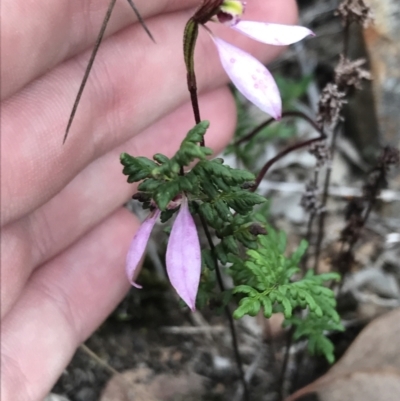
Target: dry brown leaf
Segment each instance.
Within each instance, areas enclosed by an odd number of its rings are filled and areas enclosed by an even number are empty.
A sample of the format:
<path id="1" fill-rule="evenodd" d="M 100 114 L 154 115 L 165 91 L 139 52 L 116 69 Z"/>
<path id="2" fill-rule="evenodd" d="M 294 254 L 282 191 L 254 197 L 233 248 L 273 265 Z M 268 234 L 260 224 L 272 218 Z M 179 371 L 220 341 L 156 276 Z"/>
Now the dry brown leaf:
<path id="1" fill-rule="evenodd" d="M 325 375 L 313 383 L 298 391 L 287 399 L 287 401 L 300 400 L 302 396 L 312 393 L 316 393 L 321 401 L 400 401 L 400 307 L 392 312 L 388 313 L 369 324 L 361 333 L 338 363 Z"/>
<path id="2" fill-rule="evenodd" d="M 400 395 L 400 372 L 388 369 L 375 372 L 371 371 L 366 372 L 358 371 L 335 377 L 331 380 L 317 383 L 299 391 L 291 397 L 286 401 L 302 400 L 302 396 L 312 393 L 317 393 L 319 401 L 399 401 Z"/>
<path id="3" fill-rule="evenodd" d="M 162 374 L 156 374 L 148 368 L 139 368 L 124 372 L 111 378 L 101 396 L 99 401 L 168 401 L 187 400 L 192 396 L 201 394 L 204 389 L 204 379 L 200 376 L 194 373 L 176 375 Z"/>

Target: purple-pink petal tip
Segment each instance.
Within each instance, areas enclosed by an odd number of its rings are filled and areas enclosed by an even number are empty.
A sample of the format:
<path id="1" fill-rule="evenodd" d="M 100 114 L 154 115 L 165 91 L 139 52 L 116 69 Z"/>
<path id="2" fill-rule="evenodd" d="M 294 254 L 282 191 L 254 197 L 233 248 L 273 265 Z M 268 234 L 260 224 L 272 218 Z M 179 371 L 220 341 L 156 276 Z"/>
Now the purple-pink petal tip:
<path id="1" fill-rule="evenodd" d="M 172 228 L 167 246 L 166 259 L 167 272 L 171 283 L 181 298 L 189 307 L 193 312 L 195 309 L 196 298 L 200 280 L 201 270 L 201 253 L 200 244 L 195 223 L 189 209 L 186 197 L 184 197 L 179 211 Z"/>
<path id="2" fill-rule="evenodd" d="M 160 213 L 160 209 L 154 209 L 149 215 L 143 222 L 139 228 L 132 241 L 129 249 L 127 254 L 126 263 L 126 274 L 129 281 L 134 287 L 139 288 L 143 288 L 139 284 L 135 283 L 134 279 L 136 278 L 140 264 L 140 262 L 145 252 L 148 241 L 152 230 L 157 220 Z"/>

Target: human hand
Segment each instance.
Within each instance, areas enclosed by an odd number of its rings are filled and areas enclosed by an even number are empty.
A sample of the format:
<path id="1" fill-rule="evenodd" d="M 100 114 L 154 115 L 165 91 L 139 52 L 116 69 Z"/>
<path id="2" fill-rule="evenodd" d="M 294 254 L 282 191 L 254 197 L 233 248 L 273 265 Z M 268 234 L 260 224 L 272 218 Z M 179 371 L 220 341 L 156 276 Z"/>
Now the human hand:
<path id="1" fill-rule="evenodd" d="M 126 183 L 119 162 L 119 155 L 123 150 L 133 155 L 151 156 L 157 152 L 172 155 L 186 133 L 194 124 L 186 83 L 186 75 L 182 52 L 182 30 L 193 8 L 200 0 L 183 0 L 135 1 L 158 44 L 150 41 L 139 24 L 130 24 L 136 18 L 126 1 L 118 1 L 80 104 L 66 144 L 61 144 L 69 114 L 109 0 L 60 0 L 56 2 L 4 0 L 2 4 L 2 53 L 1 222 L 2 226 L 1 247 L 2 386 L 1 393 L 4 401 L 40 401 L 57 379 L 79 345 L 93 332 L 124 296 L 129 286 L 124 271 L 125 256 L 132 237 L 138 226 L 137 219 L 120 206 L 134 193 L 134 187 Z M 207 145 L 217 150 L 222 148 L 234 130 L 236 111 L 230 92 L 223 85 L 227 81 L 210 38 L 202 34 L 196 50 L 196 71 L 200 93 L 200 106 L 202 118 L 211 120 L 211 127 L 206 138 Z M 295 0 L 253 0 L 248 2 L 245 18 L 285 23 L 296 22 Z M 275 57 L 279 49 L 262 45 L 221 26 L 215 32 L 266 61 Z"/>

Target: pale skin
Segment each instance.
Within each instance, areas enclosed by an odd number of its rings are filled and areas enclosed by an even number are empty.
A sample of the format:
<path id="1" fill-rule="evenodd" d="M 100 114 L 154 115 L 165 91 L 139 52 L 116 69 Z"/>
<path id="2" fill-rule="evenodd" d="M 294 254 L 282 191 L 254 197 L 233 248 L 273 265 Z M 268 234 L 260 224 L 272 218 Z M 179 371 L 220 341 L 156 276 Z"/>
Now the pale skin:
<path id="1" fill-rule="evenodd" d="M 135 187 L 127 184 L 119 163 L 119 154 L 124 151 L 136 156 L 150 156 L 158 151 L 171 156 L 185 134 L 194 124 L 186 83 L 182 51 L 182 34 L 185 23 L 199 0 L 135 0 L 158 44 L 152 43 L 135 20 L 135 16 L 125 0 L 118 1 L 66 144 L 62 145 L 63 135 L 77 90 L 109 0 L 57 0 L 50 3 L 46 0 L 2 0 L 1 30 L 2 43 L 1 194 L 1 371 L 1 396 L 4 401 L 39 401 L 45 396 L 70 360 L 76 349 L 101 323 L 125 295 L 130 286 L 123 270 L 129 244 L 139 224 L 136 218 L 121 206 L 135 192 Z M 235 126 L 235 107 L 213 44 L 207 34 L 202 33 L 196 51 L 196 65 L 202 118 L 211 120 L 211 127 L 206 137 L 206 144 L 219 151 L 229 141 Z M 246 19 L 292 24 L 296 22 L 297 11 L 294 0 L 248 0 Z M 267 62 L 272 60 L 282 50 L 257 43 L 224 27 L 213 27 L 214 32 Z"/>

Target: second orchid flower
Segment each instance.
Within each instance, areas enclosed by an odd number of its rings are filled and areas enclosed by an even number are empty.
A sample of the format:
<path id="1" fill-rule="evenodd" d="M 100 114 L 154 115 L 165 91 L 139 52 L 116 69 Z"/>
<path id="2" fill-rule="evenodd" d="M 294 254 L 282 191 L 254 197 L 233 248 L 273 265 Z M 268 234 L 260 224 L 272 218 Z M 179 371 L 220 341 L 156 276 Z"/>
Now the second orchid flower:
<path id="1" fill-rule="evenodd" d="M 233 83 L 242 95 L 259 108 L 276 119 L 280 119 L 282 112 L 282 104 L 279 90 L 271 74 L 265 66 L 253 56 L 221 39 L 216 37 L 209 31 L 217 48 L 223 68 Z M 310 35 L 314 35 L 312 31 L 302 26 L 294 26 L 252 21 L 241 21 L 245 8 L 245 1 L 239 0 L 224 0 L 211 20 L 222 23 L 239 32 L 253 39 L 266 44 L 280 46 L 290 45 L 301 40 Z"/>

